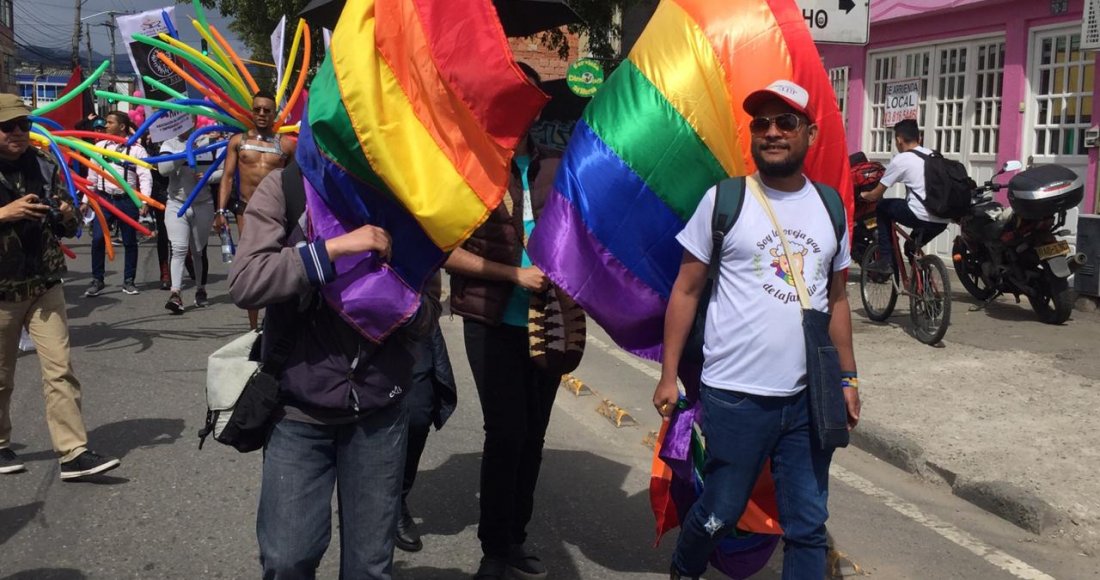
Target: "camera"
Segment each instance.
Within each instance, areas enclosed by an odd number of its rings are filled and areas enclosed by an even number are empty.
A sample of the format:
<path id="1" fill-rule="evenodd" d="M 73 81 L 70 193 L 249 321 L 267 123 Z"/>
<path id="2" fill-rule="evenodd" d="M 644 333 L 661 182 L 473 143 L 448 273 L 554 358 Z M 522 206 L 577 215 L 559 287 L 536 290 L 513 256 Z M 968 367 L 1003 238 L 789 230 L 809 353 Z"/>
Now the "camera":
<path id="1" fill-rule="evenodd" d="M 41 202 L 49 207 L 45 219 L 45 223 L 50 229 L 53 234 L 59 238 L 65 237 L 66 231 L 63 214 L 60 209 L 60 204 L 56 198 L 52 196 L 47 195 L 39 198 Z"/>

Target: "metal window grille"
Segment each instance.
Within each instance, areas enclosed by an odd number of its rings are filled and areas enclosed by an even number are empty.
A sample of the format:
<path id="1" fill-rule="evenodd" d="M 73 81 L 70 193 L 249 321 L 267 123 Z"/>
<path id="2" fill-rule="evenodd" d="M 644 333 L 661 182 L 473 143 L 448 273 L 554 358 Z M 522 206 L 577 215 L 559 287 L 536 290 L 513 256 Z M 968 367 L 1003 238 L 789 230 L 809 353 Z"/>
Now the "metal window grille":
<path id="1" fill-rule="evenodd" d="M 1036 65 L 1033 72 L 1033 102 L 1035 114 L 1032 154 L 1037 157 L 1052 156 L 1083 156 L 1087 154 L 1083 141 L 1083 133 L 1092 123 L 1093 94 L 1095 67 L 1092 53 L 1083 52 L 1080 33 L 1061 31 L 1037 37 Z"/>
<path id="2" fill-rule="evenodd" d="M 848 115 L 847 110 L 848 99 L 849 67 L 836 67 L 828 70 L 830 79 L 839 110 L 840 110 L 843 122 L 847 126 Z"/>
<path id="3" fill-rule="evenodd" d="M 974 110 L 971 125 L 971 141 L 970 152 L 979 155 L 995 155 L 998 151 L 1000 117 L 1002 102 L 1002 92 L 1005 46 L 1004 41 L 983 42 L 976 49 L 977 61 L 975 68 L 975 89 L 973 95 Z"/>
<path id="4" fill-rule="evenodd" d="M 929 47 L 910 51 L 873 56 L 870 68 L 872 72 L 870 99 L 871 113 L 869 154 L 887 155 L 893 151 L 893 133 L 891 128 L 883 125 L 886 105 L 886 85 L 893 81 L 911 78 L 921 78 L 918 121 L 921 126 L 925 126 L 932 52 Z"/>
<path id="5" fill-rule="evenodd" d="M 959 154 L 962 150 L 962 140 L 964 121 L 963 111 L 966 106 L 967 63 L 968 53 L 967 46 L 938 49 L 937 86 L 935 104 L 936 117 L 934 127 L 935 142 L 926 144 L 938 148 L 943 154 Z"/>

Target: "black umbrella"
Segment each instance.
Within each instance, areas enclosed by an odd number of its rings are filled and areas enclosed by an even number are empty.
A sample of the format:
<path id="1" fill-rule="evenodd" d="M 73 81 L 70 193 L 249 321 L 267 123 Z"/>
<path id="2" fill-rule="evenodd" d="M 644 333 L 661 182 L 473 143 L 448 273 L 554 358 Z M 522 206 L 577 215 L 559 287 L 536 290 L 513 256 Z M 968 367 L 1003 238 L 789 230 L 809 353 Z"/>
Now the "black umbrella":
<path id="1" fill-rule="evenodd" d="M 529 36 L 543 31 L 579 21 L 579 17 L 561 0 L 493 0 L 506 35 L 510 37 L 518 37 Z M 313 0 L 297 15 L 307 20 L 312 25 L 331 29 L 335 27 L 346 0 Z"/>

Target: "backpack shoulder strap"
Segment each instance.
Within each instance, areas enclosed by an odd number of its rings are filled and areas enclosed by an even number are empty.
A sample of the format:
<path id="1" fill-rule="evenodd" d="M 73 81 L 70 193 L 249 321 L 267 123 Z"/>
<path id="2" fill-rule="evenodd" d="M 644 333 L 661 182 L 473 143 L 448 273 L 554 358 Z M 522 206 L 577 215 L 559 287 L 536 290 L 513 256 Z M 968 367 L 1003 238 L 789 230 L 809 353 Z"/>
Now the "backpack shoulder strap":
<path id="1" fill-rule="evenodd" d="M 285 200 L 286 216 L 285 235 L 288 236 L 293 230 L 305 210 L 306 201 L 302 173 L 295 159 L 290 159 L 284 169 L 281 177 Z"/>
<path id="2" fill-rule="evenodd" d="M 717 281 L 720 266 L 720 258 L 725 236 L 730 232 L 741 211 L 744 203 L 745 177 L 741 176 L 724 179 L 716 187 L 714 208 L 712 216 L 712 249 L 710 262 L 708 266 L 708 280 Z"/>
<path id="3" fill-rule="evenodd" d="M 814 182 L 813 184 L 827 210 L 836 235 L 838 244 L 842 242 L 847 225 L 846 211 L 840 196 L 836 190 L 825 184 Z"/>

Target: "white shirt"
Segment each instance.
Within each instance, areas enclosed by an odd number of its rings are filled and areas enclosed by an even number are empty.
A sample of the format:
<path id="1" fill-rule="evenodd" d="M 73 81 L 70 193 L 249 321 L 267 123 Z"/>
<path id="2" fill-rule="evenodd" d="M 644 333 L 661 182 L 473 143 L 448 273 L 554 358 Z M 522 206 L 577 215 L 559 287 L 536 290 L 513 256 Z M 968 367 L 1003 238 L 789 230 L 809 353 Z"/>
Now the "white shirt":
<path id="1" fill-rule="evenodd" d="M 129 166 L 124 168 L 122 162 L 111 162 L 114 168 L 129 184 L 135 190 L 147 196 L 152 196 L 152 175 L 149 169 L 138 166 Z M 139 159 L 149 157 L 146 151 L 141 145 L 136 143 L 128 148 L 124 145 L 108 140 L 102 140 L 95 145 L 113 151 L 123 152 Z M 103 191 L 112 196 L 117 196 L 126 193 L 121 189 L 116 187 L 96 173 L 93 182 L 96 189 Z"/>
<path id="2" fill-rule="evenodd" d="M 925 164 L 924 159 L 914 153 L 906 152 L 897 155 L 890 161 L 879 183 L 888 189 L 897 183 L 901 183 L 907 187 L 908 206 L 915 216 L 922 221 L 932 223 L 950 223 L 950 220 L 929 214 L 923 202 L 926 197 L 926 191 L 924 173 Z M 927 155 L 932 155 L 932 150 L 919 145 L 916 150 Z"/>
<path id="3" fill-rule="evenodd" d="M 769 218 L 751 191 L 746 190 L 743 209 L 723 243 L 719 278 L 708 308 L 705 332 L 702 382 L 709 387 L 765 396 L 790 396 L 805 388 L 806 363 L 800 306 L 793 280 L 783 269 L 786 261 L 782 244 Z M 847 228 L 839 248 L 828 212 L 809 179 L 799 192 L 783 192 L 764 188 L 779 222 L 785 230 L 792 252 L 803 256 L 802 271 L 814 310 L 828 312 L 828 283 L 832 273 L 846 269 L 851 262 Z M 677 238 L 686 251 L 708 264 L 712 248 L 711 225 L 716 190 L 713 186 L 704 196 L 694 214 Z"/>
<path id="4" fill-rule="evenodd" d="M 157 164 L 158 173 L 169 178 L 167 189 L 167 194 L 170 198 L 180 202 L 185 202 L 197 183 L 196 170 L 191 168 L 185 159 L 161 162 Z M 179 137 L 175 137 L 162 143 L 160 147 L 160 154 L 165 155 L 184 152 L 187 144 Z M 205 196 L 205 200 L 210 201 L 209 196 Z M 202 199 L 196 199 L 201 203 Z"/>

